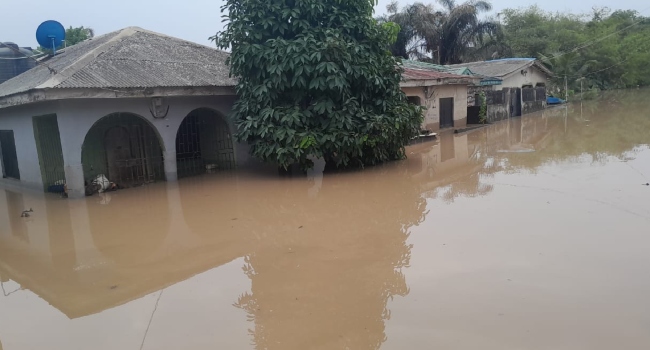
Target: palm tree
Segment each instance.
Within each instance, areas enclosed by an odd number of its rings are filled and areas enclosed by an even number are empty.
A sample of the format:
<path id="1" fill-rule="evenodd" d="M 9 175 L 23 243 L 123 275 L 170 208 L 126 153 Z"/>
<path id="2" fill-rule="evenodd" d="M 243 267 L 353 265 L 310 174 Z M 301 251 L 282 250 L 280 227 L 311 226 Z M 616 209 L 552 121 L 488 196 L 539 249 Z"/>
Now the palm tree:
<path id="1" fill-rule="evenodd" d="M 387 8 L 389 15 L 379 20 L 396 22 L 401 28 L 397 41 L 392 48 L 393 55 L 405 58 L 415 58 L 423 60 L 432 60 L 440 64 L 449 64 L 460 63 L 464 57 L 472 56 L 487 44 L 484 39 L 488 35 L 494 37 L 499 34 L 499 24 L 491 20 L 482 21 L 478 18 L 481 13 L 491 10 L 491 3 L 481 0 L 469 0 L 459 5 L 453 0 L 437 0 L 442 6 L 442 10 L 436 10 L 431 4 L 427 5 L 418 2 L 407 6 L 399 13 L 396 2 L 391 3 Z M 494 46 L 493 39 L 489 44 Z"/>
<path id="2" fill-rule="evenodd" d="M 387 6 L 388 16 L 378 19 L 381 21 L 388 21 L 396 23 L 401 27 L 396 42 L 392 45 L 391 50 L 394 56 L 398 56 L 407 59 L 420 59 L 425 58 L 426 44 L 425 37 L 433 33 L 439 22 L 439 13 L 435 11 L 432 5 L 427 5 L 418 2 L 407 6 L 399 13 L 397 1 L 394 1 Z"/>
<path id="3" fill-rule="evenodd" d="M 547 67 L 553 71 L 554 75 L 551 79 L 553 85 L 552 89 L 561 94 L 565 94 L 565 80 L 570 90 L 579 84 L 576 84 L 586 75 L 590 67 L 598 62 L 592 60 L 586 61 L 581 58 L 580 54 L 574 51 L 575 52 L 561 53 L 557 53 L 550 56 L 546 56 L 540 53 L 540 59 Z"/>
<path id="4" fill-rule="evenodd" d="M 440 22 L 436 31 L 431 35 L 426 37 L 427 52 L 437 52 L 437 59 L 439 64 L 450 64 L 461 63 L 463 58 L 467 53 L 480 47 L 484 44 L 484 40 L 487 35 L 496 34 L 499 28 L 498 23 L 488 20 L 480 20 L 479 15 L 484 12 L 490 11 L 492 6 L 489 2 L 481 0 L 470 0 L 458 5 L 455 0 L 437 0 L 443 6 L 444 10 L 439 12 Z"/>

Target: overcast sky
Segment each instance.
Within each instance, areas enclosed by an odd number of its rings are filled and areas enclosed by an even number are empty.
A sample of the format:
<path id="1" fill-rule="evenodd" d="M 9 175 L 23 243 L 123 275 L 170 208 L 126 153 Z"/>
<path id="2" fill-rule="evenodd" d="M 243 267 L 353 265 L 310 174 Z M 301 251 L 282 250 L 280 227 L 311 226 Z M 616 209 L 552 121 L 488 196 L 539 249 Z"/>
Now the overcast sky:
<path id="1" fill-rule="evenodd" d="M 21 46 L 36 46 L 35 31 L 38 25 L 44 20 L 53 19 L 62 23 L 66 28 L 70 26 L 83 26 L 95 29 L 97 36 L 129 26 L 135 26 L 207 45 L 212 45 L 208 38 L 222 27 L 220 10 L 223 0 L 102 0 L 0 0 L 0 41 L 12 41 Z M 542 7 L 549 10 L 567 12 L 590 12 L 591 6 L 608 6 L 613 9 L 634 9 L 646 16 L 650 16 L 650 3 L 646 0 L 584 0 L 580 1 L 554 0 L 545 0 Z M 509 7 L 536 4 L 537 0 L 493 0 L 494 13 Z M 380 0 L 375 12 L 384 13 L 389 0 Z M 401 0 L 401 5 L 417 2 Z M 425 3 L 429 0 L 419 0 Z"/>

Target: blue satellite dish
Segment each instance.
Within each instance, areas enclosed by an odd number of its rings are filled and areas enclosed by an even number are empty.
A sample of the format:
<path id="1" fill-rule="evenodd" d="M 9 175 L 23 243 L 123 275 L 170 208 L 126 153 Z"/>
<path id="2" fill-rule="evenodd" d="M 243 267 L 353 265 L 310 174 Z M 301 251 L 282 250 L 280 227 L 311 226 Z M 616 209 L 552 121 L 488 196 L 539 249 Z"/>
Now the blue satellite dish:
<path id="1" fill-rule="evenodd" d="M 54 49 L 60 47 L 65 39 L 65 29 L 62 24 L 56 21 L 52 20 L 48 20 L 40 24 L 36 32 L 36 38 L 39 45 L 45 48 Z"/>

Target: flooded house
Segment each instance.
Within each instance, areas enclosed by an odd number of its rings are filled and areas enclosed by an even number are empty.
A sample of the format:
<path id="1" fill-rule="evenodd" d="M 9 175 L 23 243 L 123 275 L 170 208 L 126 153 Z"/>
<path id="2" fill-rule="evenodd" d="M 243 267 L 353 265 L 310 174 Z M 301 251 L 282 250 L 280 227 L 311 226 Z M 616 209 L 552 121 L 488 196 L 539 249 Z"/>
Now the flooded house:
<path id="1" fill-rule="evenodd" d="M 485 92 L 487 100 L 487 118 L 490 122 L 519 116 L 541 110 L 546 107 L 546 90 L 548 79 L 552 76 L 552 72 L 539 61 L 533 58 L 507 58 L 487 61 L 465 63 L 447 66 L 451 69 L 469 69 L 472 73 L 485 77 L 490 77 L 500 80 L 499 84 L 476 85 L 469 89 L 468 107 L 480 105 L 479 93 Z"/>
<path id="2" fill-rule="evenodd" d="M 481 94 L 485 94 L 487 106 L 487 121 L 491 122 L 519 116 L 541 110 L 546 107 L 546 87 L 548 78 L 552 76 L 552 72 L 537 60 L 530 58 L 509 58 L 497 60 L 474 62 L 443 66 L 424 62 L 405 60 L 404 65 L 406 69 L 413 69 L 450 74 L 460 75 L 474 78 L 473 83 L 467 86 L 467 113 L 468 123 L 478 123 L 480 106 L 482 102 Z"/>
<path id="3" fill-rule="evenodd" d="M 60 192 L 66 184 L 70 196 L 84 196 L 90 181 L 102 176 L 121 187 L 132 187 L 160 180 L 172 181 L 181 177 L 232 168 L 246 161 L 248 153 L 246 145 L 236 144 L 232 137 L 233 127 L 226 118 L 235 100 L 235 80 L 229 77 L 229 70 L 225 63 L 229 54 L 212 48 L 134 27 L 129 27 L 72 46 L 41 62 L 34 68 L 0 85 L 0 134 L 2 185 Z"/>
<path id="4" fill-rule="evenodd" d="M 400 86 L 411 103 L 426 107 L 422 128 L 423 130 L 434 131 L 446 128 L 464 128 L 467 123 L 467 110 L 466 106 L 468 87 L 479 82 L 479 77 L 438 71 L 405 65 Z"/>

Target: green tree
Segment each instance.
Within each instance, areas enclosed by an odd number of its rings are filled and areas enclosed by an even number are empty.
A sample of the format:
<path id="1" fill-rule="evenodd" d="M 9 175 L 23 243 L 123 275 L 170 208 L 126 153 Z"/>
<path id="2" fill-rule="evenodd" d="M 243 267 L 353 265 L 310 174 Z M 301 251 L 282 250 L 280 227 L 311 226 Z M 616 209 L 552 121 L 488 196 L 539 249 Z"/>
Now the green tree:
<path id="1" fill-rule="evenodd" d="M 397 41 L 392 48 L 393 54 L 406 58 L 417 58 L 422 60 L 432 60 L 440 64 L 452 64 L 462 62 L 465 57 L 471 56 L 485 46 L 488 38 L 500 35 L 499 24 L 490 19 L 484 20 L 479 19 L 480 14 L 491 10 L 491 5 L 488 1 L 470 0 L 458 5 L 454 0 L 438 0 L 442 8 L 438 10 L 432 4 L 415 3 L 407 6 L 398 12 L 396 3 L 391 3 L 388 7 L 388 16 L 384 17 L 384 20 L 392 21 L 400 25 L 401 31 Z M 489 45 L 496 46 L 496 41 L 492 40 Z M 424 54 L 429 55 L 428 59 Z"/>
<path id="2" fill-rule="evenodd" d="M 594 88 L 602 90 L 650 85 L 650 43 L 650 19 L 641 16 L 635 11 L 628 10 L 611 12 L 605 8 L 594 8 L 591 14 L 574 14 L 545 12 L 534 6 L 523 9 L 509 9 L 502 12 L 505 42 L 512 48 L 513 56 L 524 57 L 536 57 L 541 59 L 554 70 L 557 78 L 562 80 L 555 82 L 559 89 L 564 90 L 564 76 L 566 74 L 570 90 L 574 90 L 580 85 L 574 81 L 581 78 L 585 91 Z"/>
<path id="3" fill-rule="evenodd" d="M 470 0 L 458 5 L 454 0 L 438 0 L 444 9 L 441 13 L 441 20 L 436 35 L 427 37 L 427 48 L 429 52 L 438 52 L 438 64 L 450 64 L 461 63 L 464 56 L 474 47 L 479 47 L 484 44 L 484 40 L 487 35 L 497 33 L 498 29 L 498 24 L 489 20 L 479 20 L 479 14 L 490 11 L 493 8 L 489 2 L 480 0 Z"/>
<path id="4" fill-rule="evenodd" d="M 213 37 L 219 48 L 232 50 L 229 60 L 231 74 L 239 78 L 237 89 L 239 98 L 233 108 L 233 117 L 238 129 L 237 138 L 250 144 L 253 156 L 286 169 L 294 163 L 306 169 L 313 165 L 310 158 L 324 158 L 330 167 L 362 166 L 405 157 L 404 146 L 419 130 L 422 114 L 418 107 L 409 104 L 399 85 L 401 78 L 399 60 L 393 57 L 388 49 L 396 33 L 396 25 L 379 25 L 372 17 L 375 0 L 277 0 L 227 0 L 222 9 L 228 21 L 224 30 Z"/>
<path id="5" fill-rule="evenodd" d="M 560 96 L 564 96 L 566 92 L 565 89 L 567 85 L 570 90 L 574 90 L 580 85 L 579 81 L 587 74 L 590 66 L 597 63 L 596 61 L 586 61 L 576 52 L 570 52 L 566 53 L 557 53 L 553 55 L 547 56 L 540 54 L 541 61 L 554 72 L 554 76 L 550 78 L 552 88 Z"/>
<path id="6" fill-rule="evenodd" d="M 393 22 L 401 27 L 396 40 L 391 46 L 391 52 L 396 56 L 406 59 L 426 59 L 426 43 L 424 38 L 429 34 L 435 33 L 440 17 L 431 4 L 416 3 L 405 7 L 402 11 L 398 11 L 398 2 L 392 2 L 387 7 L 388 15 L 379 18 L 379 22 Z"/>
<path id="7" fill-rule="evenodd" d="M 66 31 L 66 46 L 72 46 L 78 44 L 78 43 L 94 37 L 94 30 L 91 28 L 86 28 L 82 26 L 74 28 L 71 25 Z"/>

